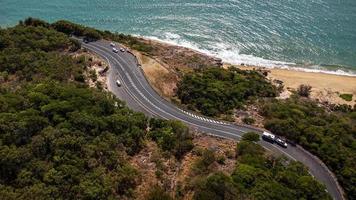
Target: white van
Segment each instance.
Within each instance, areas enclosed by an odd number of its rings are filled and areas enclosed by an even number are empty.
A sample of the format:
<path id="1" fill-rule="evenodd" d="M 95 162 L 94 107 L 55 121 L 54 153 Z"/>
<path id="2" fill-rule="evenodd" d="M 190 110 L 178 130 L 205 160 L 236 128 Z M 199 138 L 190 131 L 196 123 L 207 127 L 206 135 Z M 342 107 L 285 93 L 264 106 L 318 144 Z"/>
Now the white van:
<path id="1" fill-rule="evenodd" d="M 273 143 L 275 142 L 276 136 L 273 134 L 267 132 L 263 132 L 262 139 L 264 139 L 266 141 Z"/>

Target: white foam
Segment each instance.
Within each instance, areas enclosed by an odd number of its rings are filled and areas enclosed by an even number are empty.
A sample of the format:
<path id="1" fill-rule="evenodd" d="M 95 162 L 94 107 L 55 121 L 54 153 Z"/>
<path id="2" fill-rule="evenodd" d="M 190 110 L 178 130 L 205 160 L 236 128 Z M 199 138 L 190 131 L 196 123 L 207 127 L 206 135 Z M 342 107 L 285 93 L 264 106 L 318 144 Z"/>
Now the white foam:
<path id="1" fill-rule="evenodd" d="M 208 50 L 201 47 L 197 44 L 184 39 L 179 35 L 171 32 L 167 32 L 162 34 L 162 38 L 154 36 L 140 36 L 150 39 L 165 43 L 184 47 L 189 48 L 207 55 L 216 57 L 221 58 L 223 62 L 233 64 L 240 65 L 242 64 L 251 66 L 271 68 L 278 68 L 292 70 L 309 72 L 318 73 L 322 73 L 338 75 L 349 76 L 356 76 L 356 72 L 339 69 L 332 71 L 317 65 L 305 67 L 299 66 L 296 63 L 280 61 L 266 59 L 258 57 L 252 55 L 240 54 L 238 49 L 229 45 L 222 43 L 211 43 L 210 45 L 212 50 Z"/>

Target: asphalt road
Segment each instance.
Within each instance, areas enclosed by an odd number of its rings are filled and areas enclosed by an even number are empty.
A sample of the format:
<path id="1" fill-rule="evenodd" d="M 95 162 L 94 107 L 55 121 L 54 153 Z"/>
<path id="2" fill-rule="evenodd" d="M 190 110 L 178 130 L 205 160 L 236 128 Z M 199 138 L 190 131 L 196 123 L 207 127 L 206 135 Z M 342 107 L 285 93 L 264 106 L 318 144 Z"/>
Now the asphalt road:
<path id="1" fill-rule="evenodd" d="M 128 106 L 133 110 L 142 112 L 151 117 L 157 117 L 165 119 L 179 120 L 183 122 L 193 129 L 209 134 L 215 135 L 221 137 L 235 139 L 239 140 L 244 133 L 251 131 L 262 133 L 260 130 L 247 127 L 234 125 L 226 122 L 219 121 L 201 116 L 196 115 L 180 109 L 164 99 L 153 90 L 146 79 L 140 67 L 138 67 L 136 58 L 131 54 L 127 52 L 122 52 L 114 53 L 109 41 L 99 41 L 86 44 L 84 42 L 82 46 L 104 58 L 109 63 L 110 67 L 108 74 L 108 89 L 119 98 L 125 101 Z M 263 141 L 258 142 L 265 148 L 278 155 L 284 155 L 290 159 L 300 161 L 309 168 L 311 174 L 317 179 L 324 184 L 333 198 L 339 200 L 344 199 L 338 183 L 333 178 L 330 171 L 315 157 L 299 147 L 288 146 L 288 148 L 283 148 L 273 144 Z M 123 84 L 119 88 L 116 83 L 117 78 Z"/>

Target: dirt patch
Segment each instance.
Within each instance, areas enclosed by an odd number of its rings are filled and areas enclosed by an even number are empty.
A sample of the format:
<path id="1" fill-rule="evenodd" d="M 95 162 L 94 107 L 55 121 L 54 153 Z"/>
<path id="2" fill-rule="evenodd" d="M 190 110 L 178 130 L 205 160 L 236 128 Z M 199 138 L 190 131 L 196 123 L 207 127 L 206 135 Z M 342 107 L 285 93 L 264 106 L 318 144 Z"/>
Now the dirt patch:
<path id="1" fill-rule="evenodd" d="M 235 110 L 234 115 L 234 122 L 237 124 L 244 124 L 243 120 L 245 119 L 243 118 L 251 118 L 255 121 L 252 123 L 248 125 L 250 125 L 256 126 L 254 127 L 264 128 L 263 121 L 264 123 L 264 117 L 259 114 L 259 109 L 256 105 L 252 104 L 251 105 L 247 105 L 245 109 L 243 110 Z"/>

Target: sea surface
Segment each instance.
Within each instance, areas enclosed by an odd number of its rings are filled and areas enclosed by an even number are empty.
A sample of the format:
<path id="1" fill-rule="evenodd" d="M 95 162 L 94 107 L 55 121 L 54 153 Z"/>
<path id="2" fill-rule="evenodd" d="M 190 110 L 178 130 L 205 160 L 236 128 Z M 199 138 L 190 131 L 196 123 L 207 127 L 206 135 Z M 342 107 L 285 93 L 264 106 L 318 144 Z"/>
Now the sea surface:
<path id="1" fill-rule="evenodd" d="M 20 20 L 30 16 L 44 19 L 53 22 L 60 19 L 64 19 L 101 29 L 148 37 L 191 48 L 222 58 L 224 61 L 236 64 L 247 64 L 268 67 L 293 68 L 300 70 L 350 75 L 356 75 L 356 0 L 34 0 L 33 0 L 0 0 L 0 27 L 14 26 Z"/>

